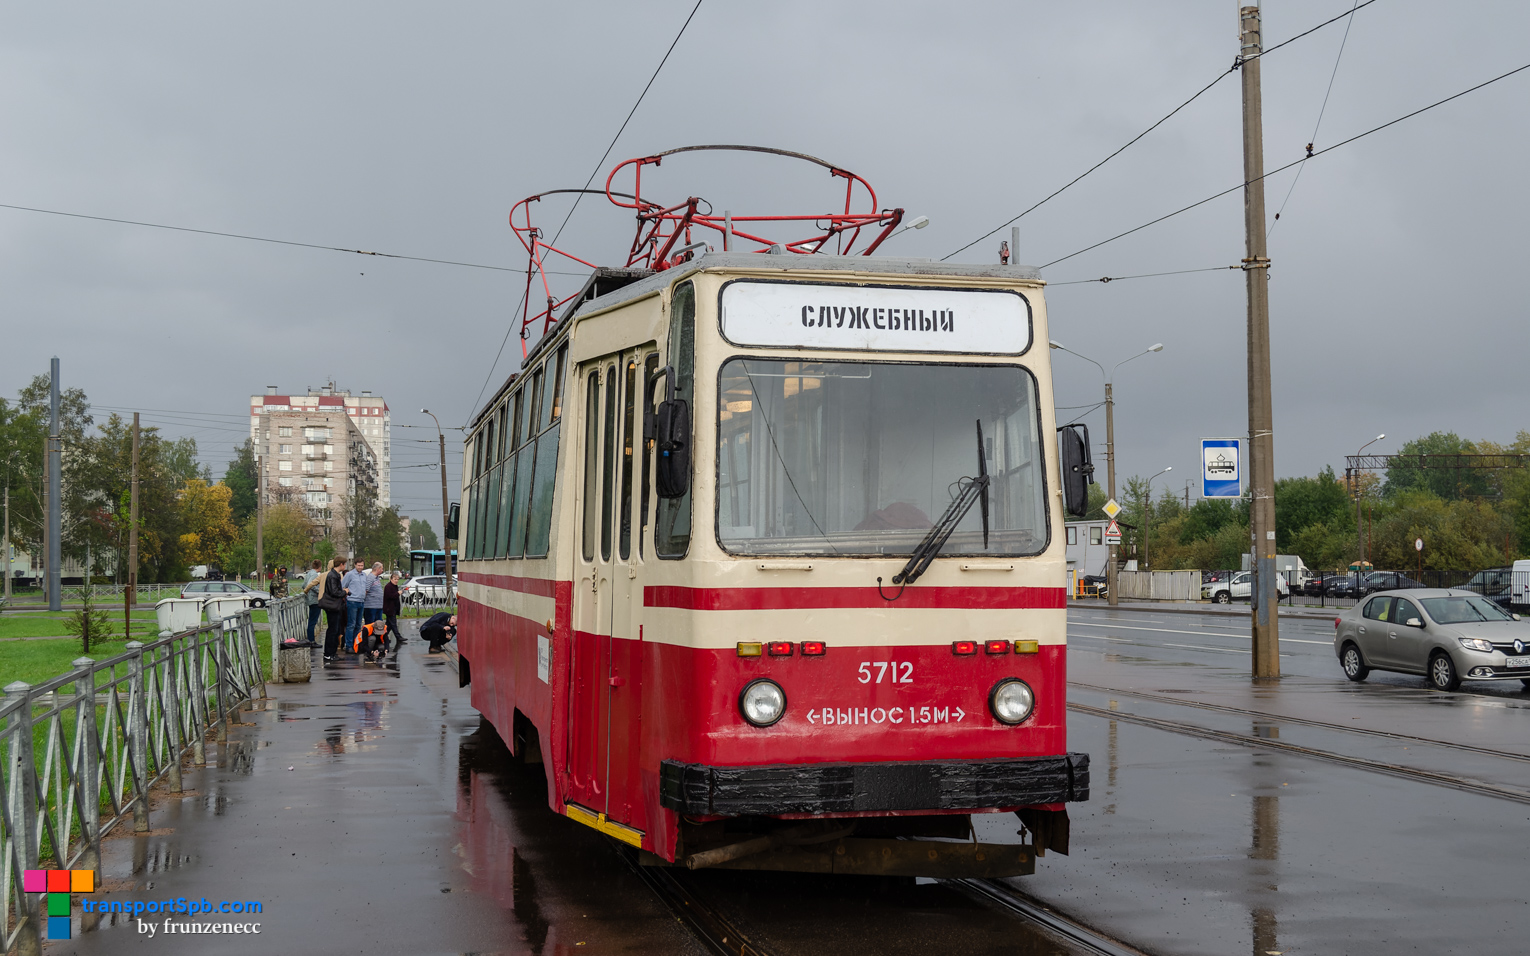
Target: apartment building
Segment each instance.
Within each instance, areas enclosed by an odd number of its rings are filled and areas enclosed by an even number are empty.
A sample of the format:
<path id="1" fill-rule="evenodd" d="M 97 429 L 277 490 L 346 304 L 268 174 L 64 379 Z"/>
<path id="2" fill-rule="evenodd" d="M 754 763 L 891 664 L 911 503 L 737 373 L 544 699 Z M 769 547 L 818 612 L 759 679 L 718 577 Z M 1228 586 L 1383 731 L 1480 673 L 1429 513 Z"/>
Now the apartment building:
<path id="1" fill-rule="evenodd" d="M 250 396 L 250 438 L 262 462 L 261 487 L 267 502 L 292 501 L 305 507 L 315 519 L 328 525 L 330 534 L 343 537 L 339 504 L 362 487 L 374 493 L 380 506 L 390 505 L 391 417 L 386 401 L 366 390 L 355 395 L 332 384 L 308 389 L 306 394 L 280 394 L 277 386 L 268 386 L 265 394 Z"/>

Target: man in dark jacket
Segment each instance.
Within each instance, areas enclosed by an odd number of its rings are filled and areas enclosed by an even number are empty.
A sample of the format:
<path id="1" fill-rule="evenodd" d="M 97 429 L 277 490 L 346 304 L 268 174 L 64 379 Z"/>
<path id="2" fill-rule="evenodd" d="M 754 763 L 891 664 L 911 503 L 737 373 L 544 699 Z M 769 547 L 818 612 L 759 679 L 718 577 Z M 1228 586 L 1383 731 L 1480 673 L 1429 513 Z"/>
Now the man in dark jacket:
<path id="1" fill-rule="evenodd" d="M 429 651 L 438 652 L 442 650 L 444 645 L 456 635 L 457 616 L 446 612 L 438 612 L 420 626 L 420 636 L 429 643 Z"/>
<path id="2" fill-rule="evenodd" d="M 324 609 L 327 623 L 324 647 L 324 661 L 330 661 L 337 655 L 340 636 L 345 627 L 347 611 L 346 606 L 346 592 L 342 583 L 343 575 L 347 563 L 345 558 L 338 557 L 333 560 L 332 568 L 325 576 L 322 595 L 318 605 Z"/>

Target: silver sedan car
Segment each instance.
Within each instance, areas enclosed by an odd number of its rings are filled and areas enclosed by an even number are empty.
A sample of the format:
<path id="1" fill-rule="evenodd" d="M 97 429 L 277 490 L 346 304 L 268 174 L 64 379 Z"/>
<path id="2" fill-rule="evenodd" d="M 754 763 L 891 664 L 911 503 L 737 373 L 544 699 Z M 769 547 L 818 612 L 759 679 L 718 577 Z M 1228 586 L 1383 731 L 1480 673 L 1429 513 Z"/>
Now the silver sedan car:
<path id="1" fill-rule="evenodd" d="M 1465 590 L 1410 589 L 1379 592 L 1362 600 L 1336 618 L 1335 652 L 1348 679 L 1362 682 L 1372 669 L 1424 675 L 1435 690 L 1455 691 L 1463 680 L 1519 680 L 1530 690 L 1530 625 L 1489 599 Z"/>

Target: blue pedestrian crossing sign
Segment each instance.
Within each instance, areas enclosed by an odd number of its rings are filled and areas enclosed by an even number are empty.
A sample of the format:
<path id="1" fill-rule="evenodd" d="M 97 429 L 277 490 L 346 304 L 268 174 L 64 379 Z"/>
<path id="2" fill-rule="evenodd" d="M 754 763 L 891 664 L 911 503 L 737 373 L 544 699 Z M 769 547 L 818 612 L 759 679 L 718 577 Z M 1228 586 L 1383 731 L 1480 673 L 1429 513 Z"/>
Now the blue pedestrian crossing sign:
<path id="1" fill-rule="evenodd" d="M 1201 443 L 1203 463 L 1203 498 L 1241 498 L 1241 448 L 1239 438 L 1227 439 L 1203 439 Z"/>

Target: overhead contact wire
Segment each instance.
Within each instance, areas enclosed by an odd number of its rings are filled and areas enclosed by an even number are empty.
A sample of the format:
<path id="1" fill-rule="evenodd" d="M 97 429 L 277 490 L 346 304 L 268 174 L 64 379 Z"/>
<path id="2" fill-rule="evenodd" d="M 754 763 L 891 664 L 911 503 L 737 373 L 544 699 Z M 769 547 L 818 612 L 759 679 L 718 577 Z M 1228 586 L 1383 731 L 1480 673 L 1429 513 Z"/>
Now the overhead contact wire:
<path id="1" fill-rule="evenodd" d="M 1300 159 L 1281 166 L 1264 174 L 1260 179 L 1265 179 L 1312 159 L 1349 144 L 1524 71 L 1530 68 L 1530 62 L 1476 85 L 1322 149 Z M 1047 268 L 1154 225 L 1246 187 L 1259 180 L 1250 180 L 1229 188 L 1109 238 L 1096 243 L 1045 264 L 1040 268 Z"/>

